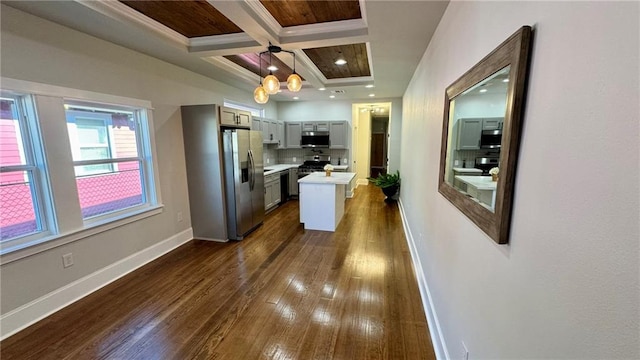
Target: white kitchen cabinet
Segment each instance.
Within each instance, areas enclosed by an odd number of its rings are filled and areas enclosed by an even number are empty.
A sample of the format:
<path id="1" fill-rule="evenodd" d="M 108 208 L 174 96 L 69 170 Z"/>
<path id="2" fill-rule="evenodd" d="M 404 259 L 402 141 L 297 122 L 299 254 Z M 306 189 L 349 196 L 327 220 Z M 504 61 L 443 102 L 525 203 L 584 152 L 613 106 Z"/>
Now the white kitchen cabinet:
<path id="1" fill-rule="evenodd" d="M 260 118 L 256 117 L 253 117 L 252 119 L 252 123 L 251 130 L 256 131 L 262 131 Z"/>
<path id="2" fill-rule="evenodd" d="M 483 118 L 464 118 L 458 120 L 458 129 L 457 150 L 475 150 L 480 149 L 480 141 L 483 123 Z"/>
<path id="3" fill-rule="evenodd" d="M 329 131 L 329 122 L 303 122 L 302 125 L 302 131 Z"/>
<path id="4" fill-rule="evenodd" d="M 296 168 L 293 168 L 289 169 L 289 194 L 297 196 L 298 194 L 298 182 L 297 184 L 298 176 L 298 169 Z"/>
<path id="5" fill-rule="evenodd" d="M 300 144 L 301 142 L 302 123 L 296 122 L 286 122 L 285 125 L 286 142 L 285 146 L 289 149 L 296 148 L 301 148 Z"/>
<path id="6" fill-rule="evenodd" d="M 268 210 L 279 204 L 281 201 L 280 176 L 279 172 L 265 177 L 265 188 L 264 192 L 265 204 L 265 210 Z"/>
<path id="7" fill-rule="evenodd" d="M 335 121 L 329 123 L 330 141 L 330 148 L 335 149 L 347 149 L 348 122 L 344 121 Z"/>
<path id="8" fill-rule="evenodd" d="M 496 118 L 484 118 L 482 124 L 482 130 L 495 130 L 502 129 L 503 122 L 504 118 L 500 117 Z"/>
<path id="9" fill-rule="evenodd" d="M 220 123 L 222 125 L 226 125 L 230 126 L 239 127 L 251 128 L 252 124 L 252 116 L 250 112 L 221 106 L 219 111 Z"/>
<path id="10" fill-rule="evenodd" d="M 285 142 L 285 129 L 284 122 L 282 121 L 277 121 L 277 132 L 278 145 L 277 149 L 283 149 L 286 147 Z"/>

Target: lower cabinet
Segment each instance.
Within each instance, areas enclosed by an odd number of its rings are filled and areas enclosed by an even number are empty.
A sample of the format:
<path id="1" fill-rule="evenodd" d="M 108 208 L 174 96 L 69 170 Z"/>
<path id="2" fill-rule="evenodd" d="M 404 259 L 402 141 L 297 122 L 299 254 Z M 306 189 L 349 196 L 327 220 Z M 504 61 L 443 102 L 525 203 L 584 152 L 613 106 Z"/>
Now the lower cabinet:
<path id="1" fill-rule="evenodd" d="M 280 176 L 279 172 L 265 177 L 265 210 L 268 210 L 279 204 L 281 201 Z"/>

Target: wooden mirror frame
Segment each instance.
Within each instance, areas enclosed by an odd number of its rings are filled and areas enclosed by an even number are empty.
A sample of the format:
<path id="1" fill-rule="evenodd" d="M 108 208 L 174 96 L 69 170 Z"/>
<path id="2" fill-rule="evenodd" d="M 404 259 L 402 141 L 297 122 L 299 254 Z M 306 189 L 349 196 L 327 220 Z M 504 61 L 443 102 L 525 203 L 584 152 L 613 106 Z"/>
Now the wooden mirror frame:
<path id="1" fill-rule="evenodd" d="M 438 191 L 459 209 L 498 244 L 507 244 L 509 240 L 510 221 L 514 190 L 515 176 L 519 147 L 522 119 L 526 94 L 526 87 L 532 40 L 532 27 L 524 26 L 516 32 L 446 89 L 445 97 Z M 465 91 L 489 77 L 510 65 L 509 82 L 500 153 L 500 171 L 497 186 L 494 213 L 445 181 L 446 159 L 449 133 L 450 102 Z"/>

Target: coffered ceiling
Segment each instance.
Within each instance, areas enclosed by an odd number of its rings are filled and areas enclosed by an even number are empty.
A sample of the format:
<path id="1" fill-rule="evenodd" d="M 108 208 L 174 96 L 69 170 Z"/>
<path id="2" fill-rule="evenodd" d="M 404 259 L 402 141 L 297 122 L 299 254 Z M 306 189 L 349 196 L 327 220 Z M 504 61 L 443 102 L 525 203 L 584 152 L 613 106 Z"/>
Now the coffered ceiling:
<path id="1" fill-rule="evenodd" d="M 238 87 L 251 91 L 268 72 L 269 64 L 277 67 L 274 73 L 282 83 L 283 91 L 271 98 L 278 101 L 291 100 L 294 95 L 303 100 L 328 99 L 329 92 L 320 89 L 339 90 L 337 97 L 347 99 L 365 99 L 402 96 L 411 77 L 447 5 L 446 1 L 291 0 L 266 1 L 244 0 L 114 1 L 2 1 L 9 5 L 61 24 L 153 56 Z M 295 70 L 304 79 L 302 91 L 294 94 L 286 91 L 286 78 L 292 71 L 294 58 L 288 51 L 295 53 Z M 287 51 L 259 56 L 271 42 Z M 335 61 L 340 58 L 346 60 L 345 65 L 336 65 Z"/>

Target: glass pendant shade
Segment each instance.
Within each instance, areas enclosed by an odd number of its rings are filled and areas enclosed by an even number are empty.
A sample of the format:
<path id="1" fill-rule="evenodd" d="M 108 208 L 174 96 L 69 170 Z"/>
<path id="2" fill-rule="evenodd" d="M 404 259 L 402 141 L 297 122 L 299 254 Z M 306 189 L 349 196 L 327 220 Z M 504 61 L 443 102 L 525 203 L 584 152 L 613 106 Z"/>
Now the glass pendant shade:
<path id="1" fill-rule="evenodd" d="M 276 94 L 280 88 L 280 82 L 274 75 L 270 74 L 264 78 L 263 85 L 264 88 L 268 94 Z"/>
<path id="2" fill-rule="evenodd" d="M 259 85 L 254 91 L 254 100 L 259 104 L 264 104 L 268 102 L 269 96 L 269 95 L 265 89 L 262 85 Z"/>
<path id="3" fill-rule="evenodd" d="M 287 82 L 287 87 L 290 91 L 294 92 L 298 92 L 301 89 L 302 85 L 302 81 L 300 77 L 297 73 L 294 72 L 288 77 Z"/>

